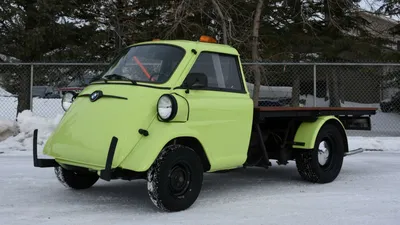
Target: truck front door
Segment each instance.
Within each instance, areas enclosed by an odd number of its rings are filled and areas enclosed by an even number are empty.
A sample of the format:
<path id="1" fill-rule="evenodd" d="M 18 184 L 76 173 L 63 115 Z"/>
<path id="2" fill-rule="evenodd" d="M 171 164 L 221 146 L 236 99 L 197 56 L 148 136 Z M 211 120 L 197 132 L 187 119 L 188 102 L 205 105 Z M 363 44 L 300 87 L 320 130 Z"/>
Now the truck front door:
<path id="1" fill-rule="evenodd" d="M 245 88 L 245 82 L 242 77 L 242 72 L 239 65 L 240 61 L 237 55 L 232 55 L 210 52 L 201 52 L 198 56 L 194 64 L 189 73 L 202 73 L 206 75 L 208 82 L 206 87 L 198 90 L 190 90 L 190 93 L 186 95 L 190 108 L 190 117 L 187 125 L 196 130 L 210 161 L 211 167 L 211 171 L 218 169 L 228 169 L 237 167 L 242 165 L 246 160 L 252 123 L 253 113 L 253 103 Z"/>

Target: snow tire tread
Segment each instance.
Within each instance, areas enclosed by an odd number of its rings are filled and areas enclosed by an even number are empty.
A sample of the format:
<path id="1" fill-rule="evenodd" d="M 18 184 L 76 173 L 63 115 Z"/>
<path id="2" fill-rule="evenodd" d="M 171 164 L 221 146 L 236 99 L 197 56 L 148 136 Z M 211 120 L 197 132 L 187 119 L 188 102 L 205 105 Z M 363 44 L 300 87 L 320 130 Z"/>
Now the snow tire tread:
<path id="1" fill-rule="evenodd" d="M 85 189 L 89 188 L 95 184 L 98 181 L 99 177 L 96 173 L 84 173 L 76 172 L 62 168 L 63 167 L 59 166 L 54 168 L 54 171 L 59 182 L 64 186 L 68 188 L 80 190 L 78 189 Z"/>
<path id="2" fill-rule="evenodd" d="M 299 153 L 299 154 L 296 158 L 296 165 L 298 172 L 303 179 L 310 182 L 315 183 L 327 183 L 331 182 L 336 179 L 341 169 L 343 163 L 344 151 L 345 147 L 343 138 L 337 126 L 330 123 L 326 123 L 320 130 L 317 136 L 314 149 Z M 318 152 L 319 144 L 322 139 L 328 137 L 334 142 L 334 147 L 330 150 L 334 151 L 331 153 L 334 154 L 328 170 L 324 170 L 320 168 L 318 161 Z"/>
<path id="3" fill-rule="evenodd" d="M 147 173 L 147 183 L 148 195 L 155 206 L 160 209 L 167 212 L 184 210 L 190 207 L 195 201 L 199 195 L 203 180 L 203 168 L 200 159 L 195 151 L 187 146 L 179 145 L 171 145 L 163 149 Z M 192 174 L 195 179 L 190 182 L 195 184 L 190 189 L 189 193 L 178 199 L 171 200 L 170 196 L 163 196 L 162 192 L 164 192 L 166 187 L 162 185 L 167 183 L 162 181 L 162 179 L 169 174 L 164 170 L 169 170 L 170 168 L 165 166 L 169 165 L 173 159 L 186 153 L 185 160 L 195 165 L 192 165 Z"/>

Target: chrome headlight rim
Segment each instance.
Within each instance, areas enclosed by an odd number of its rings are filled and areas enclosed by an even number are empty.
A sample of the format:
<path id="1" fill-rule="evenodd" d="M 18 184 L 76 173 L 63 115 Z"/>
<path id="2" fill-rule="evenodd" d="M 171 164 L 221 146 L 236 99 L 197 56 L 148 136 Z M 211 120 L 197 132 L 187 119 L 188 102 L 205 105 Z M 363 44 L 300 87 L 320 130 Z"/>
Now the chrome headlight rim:
<path id="1" fill-rule="evenodd" d="M 69 91 L 67 92 L 62 96 L 61 105 L 64 111 L 66 112 L 71 106 L 74 101 L 77 94 L 78 93 L 71 92 Z"/>
<path id="2" fill-rule="evenodd" d="M 177 114 L 178 106 L 176 98 L 173 95 L 169 94 L 162 94 L 158 100 L 157 105 L 157 110 L 158 118 L 162 121 L 167 122 L 173 120 Z M 160 109 L 161 108 L 165 108 L 165 106 L 161 107 L 161 105 L 160 104 L 164 102 L 161 102 L 166 100 L 169 101 L 168 105 L 171 110 L 171 112 L 166 115 L 162 115 L 162 113 Z"/>

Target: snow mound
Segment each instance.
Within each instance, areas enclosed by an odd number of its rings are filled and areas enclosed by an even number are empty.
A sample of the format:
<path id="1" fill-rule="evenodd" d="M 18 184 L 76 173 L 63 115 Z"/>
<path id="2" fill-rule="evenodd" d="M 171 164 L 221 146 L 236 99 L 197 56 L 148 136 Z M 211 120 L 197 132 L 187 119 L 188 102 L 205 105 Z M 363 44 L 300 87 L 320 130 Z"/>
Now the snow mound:
<path id="1" fill-rule="evenodd" d="M 52 119 L 34 116 L 32 112 L 27 110 L 19 114 L 17 119 L 16 126 L 18 130 L 18 134 L 14 136 L 10 137 L 5 140 L 1 142 L 0 148 L 0 152 L 30 151 L 32 151 L 33 147 L 33 132 L 36 128 L 39 130 L 37 144 L 38 142 L 38 152 L 41 152 L 48 138 L 56 127 L 61 119 L 63 115 L 59 115 Z"/>
<path id="2" fill-rule="evenodd" d="M 379 151 L 400 151 L 400 137 L 367 137 L 353 136 L 348 138 L 349 145 L 349 149 L 352 150 L 359 148 L 366 150 Z"/>
<path id="3" fill-rule="evenodd" d="M 13 121 L 8 121 L 0 120 L 0 142 L 3 141 L 16 133 L 17 127 L 16 128 L 16 123 L 12 122 Z"/>
<path id="4" fill-rule="evenodd" d="M 0 96 L 5 97 L 9 97 L 13 95 L 2 88 L 0 86 Z"/>

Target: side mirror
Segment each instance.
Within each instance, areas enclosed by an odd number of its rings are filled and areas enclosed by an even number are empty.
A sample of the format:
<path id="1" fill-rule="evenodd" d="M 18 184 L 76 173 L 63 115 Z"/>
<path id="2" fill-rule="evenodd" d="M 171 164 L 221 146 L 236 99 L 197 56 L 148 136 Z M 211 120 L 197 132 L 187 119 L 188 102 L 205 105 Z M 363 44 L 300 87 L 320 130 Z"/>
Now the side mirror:
<path id="1" fill-rule="evenodd" d="M 208 82 L 207 76 L 203 73 L 189 73 L 185 80 L 184 85 L 185 87 L 189 89 L 192 88 L 202 88 L 207 86 Z"/>

